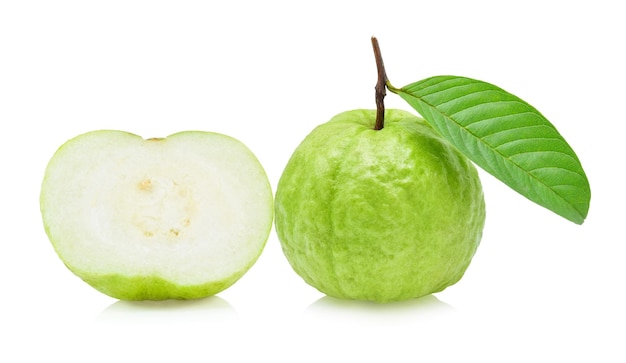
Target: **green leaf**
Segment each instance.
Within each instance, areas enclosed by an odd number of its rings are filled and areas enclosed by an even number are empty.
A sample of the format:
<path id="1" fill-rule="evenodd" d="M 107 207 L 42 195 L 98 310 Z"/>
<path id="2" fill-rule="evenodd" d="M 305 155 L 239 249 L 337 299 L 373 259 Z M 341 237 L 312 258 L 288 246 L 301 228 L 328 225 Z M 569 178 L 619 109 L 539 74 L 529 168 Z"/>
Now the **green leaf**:
<path id="1" fill-rule="evenodd" d="M 538 204 L 577 224 L 582 224 L 587 215 L 590 201 L 590 189 L 587 177 L 578 158 L 572 149 L 551 123 L 533 107 L 519 98 L 493 85 L 481 81 L 455 76 L 436 76 L 397 89 L 388 84 L 389 89 L 403 98 L 415 109 L 444 137 L 475 163 L 519 193 Z"/>

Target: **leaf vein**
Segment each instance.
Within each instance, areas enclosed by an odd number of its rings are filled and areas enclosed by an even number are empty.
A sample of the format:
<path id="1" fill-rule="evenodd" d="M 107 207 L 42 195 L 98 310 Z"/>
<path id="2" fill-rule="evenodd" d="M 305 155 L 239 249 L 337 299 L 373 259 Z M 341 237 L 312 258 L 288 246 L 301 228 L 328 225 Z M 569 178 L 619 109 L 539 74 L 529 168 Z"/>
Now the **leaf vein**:
<path id="1" fill-rule="evenodd" d="M 415 93 L 409 93 L 402 88 L 398 91 L 415 98 L 422 103 L 428 108 L 431 115 L 435 112 L 439 113 L 443 118 L 446 129 L 450 130 L 450 123 L 457 125 L 460 130 L 465 133 L 472 136 L 475 143 L 479 144 L 483 144 L 483 148 L 487 148 L 492 150 L 494 154 L 498 155 L 500 159 L 506 162 L 520 172 L 528 177 L 533 179 L 537 185 L 540 185 L 549 190 L 555 195 L 559 197 L 561 201 L 575 209 L 580 217 L 584 218 L 583 213 L 573 206 L 566 197 L 535 175 L 532 174 L 520 165 L 502 153 L 501 150 L 495 149 L 483 139 L 467 128 L 467 126 L 460 123 L 451 115 L 437 108 L 437 105 L 425 100 L 424 96 L 419 96 Z M 522 101 L 518 101 L 522 104 L 529 108 L 531 113 L 535 114 L 542 122 L 543 126 L 549 127 L 549 122 L 538 112 L 529 105 Z M 520 128 L 532 127 L 530 126 L 521 126 Z M 454 88 L 455 87 L 451 87 L 447 90 Z M 482 155 L 482 150 L 479 149 Z M 445 122 L 447 120 L 451 122 Z M 486 161 L 486 158 L 482 159 Z M 439 92 L 434 92 L 434 94 Z M 509 130 L 514 130 L 515 128 Z"/>

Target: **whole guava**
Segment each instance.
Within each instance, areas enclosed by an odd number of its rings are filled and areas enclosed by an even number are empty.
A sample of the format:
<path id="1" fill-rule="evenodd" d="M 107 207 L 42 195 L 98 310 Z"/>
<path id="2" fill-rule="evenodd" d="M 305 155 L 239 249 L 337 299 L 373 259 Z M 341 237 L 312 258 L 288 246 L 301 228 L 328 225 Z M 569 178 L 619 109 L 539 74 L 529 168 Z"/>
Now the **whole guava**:
<path id="1" fill-rule="evenodd" d="M 432 129 L 424 120 L 402 110 L 386 110 L 384 129 L 374 130 L 376 110 L 354 110 L 342 113 L 314 129 L 297 148 L 288 162 L 278 184 L 275 199 L 275 227 L 285 255 L 292 267 L 306 282 L 327 295 L 339 298 L 384 302 L 410 299 L 441 291 L 461 279 L 469 265 L 481 240 L 485 219 L 485 204 L 479 176 L 472 163 Z"/>

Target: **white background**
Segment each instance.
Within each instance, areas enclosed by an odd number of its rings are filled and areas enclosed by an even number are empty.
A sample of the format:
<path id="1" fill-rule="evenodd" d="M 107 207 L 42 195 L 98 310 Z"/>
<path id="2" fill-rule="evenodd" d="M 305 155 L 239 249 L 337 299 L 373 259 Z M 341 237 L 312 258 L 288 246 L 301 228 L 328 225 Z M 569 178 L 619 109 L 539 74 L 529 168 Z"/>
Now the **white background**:
<path id="1" fill-rule="evenodd" d="M 623 162 L 625 125 L 624 13 L 618 1 L 490 1 L 317 1 L 313 2 L 245 1 L 9 1 L 0 2 L 0 121 L 2 126 L 0 196 L 0 330 L 2 337 L 0 361 L 25 362 L 43 356 L 68 362 L 183 361 L 287 360 L 292 361 L 568 361 L 621 362 L 626 361 L 625 262 Z M 397 87 L 431 76 L 446 74 L 467 76 L 496 84 L 528 101 L 552 121 L 578 154 L 591 182 L 592 201 L 588 219 L 579 227 L 530 202 L 482 173 L 488 216 L 482 243 L 469 270 L 459 283 L 438 294 L 414 301 L 384 305 L 336 301 L 325 297 L 292 273 L 273 230 L 261 258 L 240 281 L 214 298 L 192 302 L 126 303 L 102 295 L 71 274 L 56 256 L 43 230 L 37 198 L 46 163 L 63 141 L 94 129 L 122 129 L 145 137 L 166 136 L 177 131 L 198 129 L 224 133 L 242 140 L 261 160 L 274 188 L 292 151 L 310 130 L 343 110 L 372 107 L 376 71 L 369 36 L 378 36 L 391 82 Z M 386 107 L 410 109 L 398 96 L 389 93 Z"/>

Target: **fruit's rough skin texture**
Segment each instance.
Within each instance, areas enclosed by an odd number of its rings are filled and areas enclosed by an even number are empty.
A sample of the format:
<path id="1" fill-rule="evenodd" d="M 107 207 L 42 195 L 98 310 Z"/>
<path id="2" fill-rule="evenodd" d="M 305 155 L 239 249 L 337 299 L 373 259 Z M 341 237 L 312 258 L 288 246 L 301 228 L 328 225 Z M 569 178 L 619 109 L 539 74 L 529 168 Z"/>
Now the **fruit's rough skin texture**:
<path id="1" fill-rule="evenodd" d="M 56 252 L 70 270 L 98 290 L 113 297 L 126 300 L 194 299 L 213 295 L 232 285 L 254 264 L 263 249 L 271 229 L 273 214 L 273 195 L 264 169 L 249 149 L 240 142 L 230 137 L 215 133 L 193 131 L 177 133 L 166 138 L 145 140 L 136 135 L 121 131 L 103 130 L 83 134 L 62 145 L 49 162 L 41 188 L 40 203 L 45 229 Z"/>
<path id="2" fill-rule="evenodd" d="M 485 220 L 485 207 L 481 184 L 476 169 L 470 161 L 440 136 L 422 119 L 400 110 L 386 110 L 384 129 L 374 130 L 375 110 L 355 110 L 342 113 L 313 130 L 297 148 L 286 166 L 277 188 L 275 202 L 275 227 L 285 255 L 293 268 L 305 281 L 327 295 L 339 298 L 384 302 L 410 299 L 438 292 L 455 283 L 463 276 L 479 244 Z"/>

